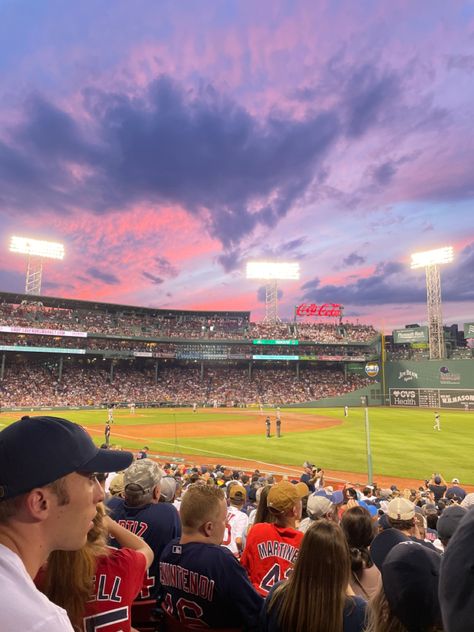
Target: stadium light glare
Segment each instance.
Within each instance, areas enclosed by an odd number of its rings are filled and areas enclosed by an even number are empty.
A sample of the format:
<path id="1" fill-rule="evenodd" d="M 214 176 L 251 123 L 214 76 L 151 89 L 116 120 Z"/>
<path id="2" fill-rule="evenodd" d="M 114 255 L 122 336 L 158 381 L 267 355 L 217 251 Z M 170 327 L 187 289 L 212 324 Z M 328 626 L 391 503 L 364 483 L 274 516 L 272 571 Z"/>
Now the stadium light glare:
<path id="1" fill-rule="evenodd" d="M 45 258 L 56 259 L 62 260 L 65 254 L 64 245 L 60 243 L 15 236 L 12 236 L 10 242 L 10 251 L 12 252 Z"/>
<path id="2" fill-rule="evenodd" d="M 429 266 L 448 263 L 452 262 L 454 257 L 452 246 L 421 252 L 415 253 L 411 255 L 411 269 L 425 268 Z"/>
<path id="3" fill-rule="evenodd" d="M 252 262 L 248 262 L 246 268 L 246 278 L 249 279 L 272 280 L 298 280 L 300 277 L 300 268 L 299 263 L 289 262 L 281 262 L 256 261 Z"/>
<path id="4" fill-rule="evenodd" d="M 64 247 L 61 243 L 16 236 L 12 236 L 10 240 L 10 252 L 22 254 L 27 256 L 27 268 L 25 286 L 25 294 L 39 296 L 41 292 L 43 265 L 43 260 L 48 259 L 63 260 L 65 252 Z"/>

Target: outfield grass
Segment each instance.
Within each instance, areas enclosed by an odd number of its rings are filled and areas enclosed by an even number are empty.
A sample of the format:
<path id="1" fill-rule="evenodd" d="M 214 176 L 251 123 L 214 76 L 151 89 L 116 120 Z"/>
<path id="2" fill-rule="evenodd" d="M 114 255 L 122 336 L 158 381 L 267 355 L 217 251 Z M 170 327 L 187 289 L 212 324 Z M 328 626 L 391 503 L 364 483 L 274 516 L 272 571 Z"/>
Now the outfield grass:
<path id="1" fill-rule="evenodd" d="M 125 411 L 115 411 L 116 424 L 112 428 L 112 442 L 139 450 L 145 441 L 128 438 L 120 439 L 117 434 L 126 435 L 126 426 L 176 423 L 176 439 L 161 439 L 156 431 L 145 439 L 152 453 L 162 452 L 196 454 L 196 461 L 205 461 L 205 455 L 221 457 L 223 462 L 233 457 L 250 459 L 271 464 L 286 464 L 300 467 L 305 459 L 328 469 L 355 472 L 365 472 L 367 467 L 364 415 L 364 409 L 350 409 L 348 420 L 343 419 L 342 409 L 292 409 L 286 412 L 308 415 L 322 415 L 342 420 L 343 424 L 313 432 L 309 431 L 285 434 L 285 410 L 282 410 L 282 439 L 265 439 L 263 418 L 255 416 L 255 422 L 263 431 L 258 435 L 180 437 L 180 427 L 185 424 L 196 422 L 196 415 L 187 410 L 152 409 L 138 410 L 135 418 Z M 474 413 L 461 411 L 441 411 L 441 433 L 433 430 L 434 412 L 425 410 L 408 410 L 392 408 L 370 408 L 369 412 L 373 465 L 374 473 L 379 475 L 425 479 L 435 472 L 441 472 L 447 480 L 457 476 L 465 484 L 474 484 L 474 469 L 471 464 L 474 451 Z M 86 426 L 104 424 L 107 417 L 106 411 L 68 411 L 63 415 Z M 235 413 L 226 417 L 238 433 L 238 424 L 246 417 L 243 410 L 242 415 Z M 200 409 L 199 422 L 216 421 L 216 414 Z M 17 418 L 17 414 L 2 413 L 0 423 L 5 424 Z M 104 437 L 96 436 L 95 441 L 100 444 Z"/>

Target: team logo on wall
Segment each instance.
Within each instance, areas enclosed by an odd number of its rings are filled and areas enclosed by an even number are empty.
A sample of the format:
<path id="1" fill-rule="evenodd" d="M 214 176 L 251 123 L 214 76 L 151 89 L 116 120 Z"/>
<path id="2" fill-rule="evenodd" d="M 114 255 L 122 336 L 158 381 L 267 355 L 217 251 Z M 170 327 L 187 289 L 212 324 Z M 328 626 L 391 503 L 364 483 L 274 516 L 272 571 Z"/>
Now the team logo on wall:
<path id="1" fill-rule="evenodd" d="M 365 367 L 365 371 L 368 377 L 375 378 L 378 374 L 380 369 L 378 364 L 376 363 L 367 363 Z"/>
<path id="2" fill-rule="evenodd" d="M 440 383 L 447 384 L 460 384 L 461 380 L 461 374 L 451 373 L 448 367 L 442 365 L 439 370 L 440 376 Z"/>
<path id="3" fill-rule="evenodd" d="M 404 371 L 399 373 L 399 375 L 398 379 L 407 382 L 418 379 L 418 374 L 415 372 L 408 369 Z"/>

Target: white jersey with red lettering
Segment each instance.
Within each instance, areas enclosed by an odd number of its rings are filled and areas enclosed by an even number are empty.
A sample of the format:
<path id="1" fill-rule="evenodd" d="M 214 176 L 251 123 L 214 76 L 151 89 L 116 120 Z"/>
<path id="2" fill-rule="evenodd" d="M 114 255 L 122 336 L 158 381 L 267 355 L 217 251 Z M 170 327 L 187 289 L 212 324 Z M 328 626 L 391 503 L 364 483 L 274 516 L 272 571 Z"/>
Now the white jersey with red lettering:
<path id="1" fill-rule="evenodd" d="M 231 505 L 227 510 L 227 527 L 224 536 L 223 545 L 231 551 L 234 555 L 238 555 L 240 552 L 236 542 L 237 537 L 242 540 L 248 527 L 248 516 L 238 508 Z"/>

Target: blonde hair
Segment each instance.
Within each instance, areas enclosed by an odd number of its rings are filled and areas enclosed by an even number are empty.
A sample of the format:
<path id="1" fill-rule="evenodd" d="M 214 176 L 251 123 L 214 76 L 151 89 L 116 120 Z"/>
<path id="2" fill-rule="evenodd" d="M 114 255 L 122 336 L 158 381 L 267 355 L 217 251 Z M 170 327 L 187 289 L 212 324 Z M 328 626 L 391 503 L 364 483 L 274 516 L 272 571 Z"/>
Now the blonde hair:
<path id="1" fill-rule="evenodd" d="M 93 521 L 94 525 L 88 534 L 86 546 L 77 551 L 54 551 L 49 556 L 42 584 L 39 589 L 54 603 L 65 609 L 74 628 L 81 631 L 86 604 L 90 599 L 94 588 L 93 584 L 97 557 L 110 554 L 107 548 L 107 533 L 104 523 L 106 511 L 102 502 L 97 507 L 97 512 Z"/>
<path id="2" fill-rule="evenodd" d="M 269 609 L 276 608 L 279 629 L 285 632 L 340 632 L 343 627 L 343 613 L 347 597 L 346 593 L 350 572 L 350 560 L 348 546 L 341 527 L 332 521 L 323 519 L 313 523 L 305 533 L 294 569 L 287 582 L 281 584 L 275 591 L 269 603 Z"/>
<path id="3" fill-rule="evenodd" d="M 183 496 L 180 507 L 180 515 L 183 529 L 192 530 L 196 530 L 205 522 L 216 517 L 220 509 L 219 505 L 225 497 L 224 491 L 219 486 L 211 486 L 204 484 L 195 483 L 190 485 Z"/>

